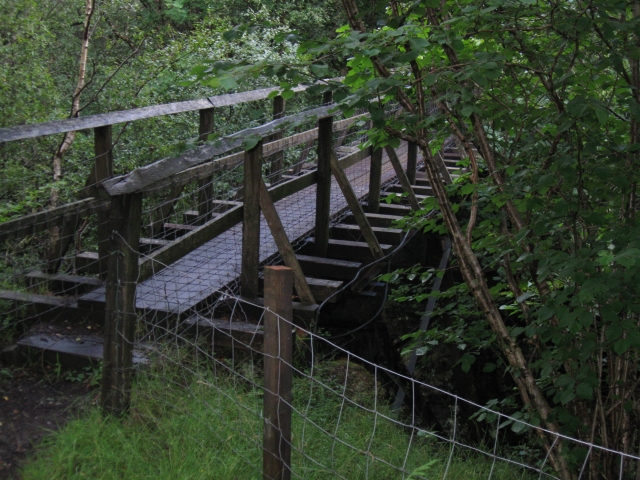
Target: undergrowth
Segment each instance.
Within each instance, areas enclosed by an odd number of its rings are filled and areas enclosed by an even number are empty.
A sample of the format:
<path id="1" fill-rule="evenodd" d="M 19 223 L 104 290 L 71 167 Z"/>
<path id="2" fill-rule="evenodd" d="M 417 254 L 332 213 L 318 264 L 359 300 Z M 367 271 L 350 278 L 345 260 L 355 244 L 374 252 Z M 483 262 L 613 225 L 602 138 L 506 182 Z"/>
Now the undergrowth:
<path id="1" fill-rule="evenodd" d="M 25 466 L 22 473 L 24 479 L 187 479 L 258 479 L 262 477 L 262 390 L 232 377 L 216 377 L 212 374 L 169 375 L 161 370 L 159 375 L 140 375 L 135 384 L 130 414 L 124 419 L 103 419 L 97 407 L 92 409 L 46 438 L 37 453 Z M 309 382 L 309 378 L 297 378 L 294 383 L 294 397 L 292 470 L 295 477 L 307 479 L 344 478 L 350 479 L 442 478 L 447 469 L 447 478 L 487 479 L 492 468 L 492 459 L 456 447 L 450 458 L 450 447 L 427 436 L 413 435 L 383 417 L 391 414 L 389 407 L 378 405 L 375 409 L 356 407 L 332 390 Z M 514 480 L 531 478 L 526 472 L 496 461 L 491 478 Z M 405 475 L 388 464 L 405 468 Z"/>

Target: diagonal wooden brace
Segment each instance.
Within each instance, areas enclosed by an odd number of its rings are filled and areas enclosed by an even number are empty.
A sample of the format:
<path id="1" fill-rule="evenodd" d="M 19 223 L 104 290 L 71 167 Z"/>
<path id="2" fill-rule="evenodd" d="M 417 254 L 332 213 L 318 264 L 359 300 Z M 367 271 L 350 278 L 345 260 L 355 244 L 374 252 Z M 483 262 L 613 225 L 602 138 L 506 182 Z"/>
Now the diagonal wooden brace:
<path id="1" fill-rule="evenodd" d="M 354 216 L 373 255 L 374 259 L 381 259 L 384 255 L 382 249 L 360 204 L 344 171 L 340 165 L 337 156 L 332 149 L 331 156 L 331 170 Z"/>
<path id="2" fill-rule="evenodd" d="M 286 266 L 292 269 L 295 287 L 301 302 L 307 304 L 315 304 L 316 302 L 304 275 L 294 251 L 290 243 L 280 218 L 263 179 L 261 179 L 259 196 L 260 208 L 266 220 L 281 256 Z"/>
<path id="3" fill-rule="evenodd" d="M 385 150 L 390 160 L 396 174 L 403 188 L 408 195 L 408 199 L 412 210 L 416 211 L 420 209 L 419 203 L 418 202 L 413 191 L 412 187 L 399 159 L 394 149 L 389 146 L 385 146 Z"/>

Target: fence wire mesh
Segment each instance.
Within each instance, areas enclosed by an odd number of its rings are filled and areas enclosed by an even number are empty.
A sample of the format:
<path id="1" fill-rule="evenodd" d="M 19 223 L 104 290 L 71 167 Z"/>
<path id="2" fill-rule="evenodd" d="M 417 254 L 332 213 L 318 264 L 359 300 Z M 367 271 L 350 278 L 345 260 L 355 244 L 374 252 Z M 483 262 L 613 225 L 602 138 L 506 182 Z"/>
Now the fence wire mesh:
<path id="1" fill-rule="evenodd" d="M 204 462 L 220 478 L 256 478 L 262 473 L 264 306 L 239 298 L 242 226 L 239 222 L 170 264 L 155 254 L 183 240 L 202 226 L 242 204 L 244 167 L 241 156 L 197 181 L 148 192 L 143 200 L 139 256 L 141 265 L 147 263 L 152 274 L 135 282 L 137 319 L 133 362 L 138 365 L 129 421 L 147 431 L 156 430 L 176 443 L 165 444 L 163 455 Z M 291 476 L 298 478 L 385 479 L 389 478 L 500 479 L 559 478 L 553 464 L 564 454 L 574 478 L 596 480 L 602 465 L 617 465 L 618 479 L 639 478 L 638 457 L 554 433 L 480 405 L 356 355 L 302 324 L 300 309 L 295 312 L 295 357 L 288 367 L 294 372 Z M 91 358 L 99 358 L 105 299 L 104 277 L 110 225 L 106 201 L 95 198 L 77 208 L 63 195 L 57 205 L 70 205 L 64 223 L 51 228 L 48 213 L 28 224 L 32 232 L 4 243 L 0 278 L 0 327 L 6 337 L 22 337 L 24 345 L 45 350 L 64 343 Z M 144 145 L 132 141 L 146 125 L 120 129 L 115 135 L 114 174 L 123 174 L 166 155 L 176 155 L 198 144 L 193 140 L 198 121 L 195 114 L 182 114 L 166 124 L 152 119 L 146 126 L 155 132 L 172 131 L 172 140 Z M 312 135 L 263 158 L 263 179 L 270 188 L 314 172 L 317 167 L 316 138 Z M 313 240 L 316 188 L 314 184 L 274 203 L 294 250 L 302 253 Z M 341 160 L 358 154 L 366 140 L 364 120 L 348 124 L 336 115 L 333 147 Z M 344 171 L 360 201 L 366 203 L 369 184 L 369 160 L 350 161 Z M 89 175 L 104 154 L 76 159 L 77 172 L 70 176 L 77 189 L 96 187 L 100 183 Z M 266 221 L 261 216 L 259 261 L 263 266 L 282 262 Z M 13 176 L 0 177 L 5 203 L 5 221 L 26 212 L 11 205 L 20 195 Z M 271 117 L 262 110 L 241 113 L 243 107 L 219 113 L 221 121 L 241 117 L 245 128 L 261 125 Z M 351 214 L 336 182 L 331 187 L 331 225 L 339 225 Z M 316 129 L 316 119 L 308 119 L 262 139 L 266 144 Z M 397 179 L 386 153 L 383 157 L 381 182 L 390 187 Z M 50 184 L 33 196 L 34 213 L 50 200 Z M 23 184 L 36 185 L 43 182 L 41 171 L 24 175 Z M 232 134 L 231 126 L 200 132 L 200 136 Z M 403 389 L 405 402 L 399 410 L 391 406 L 399 389 Z M 221 153 L 213 162 L 242 151 L 238 148 Z M 176 124 L 191 132 L 175 136 Z M 407 147 L 405 143 L 396 152 L 404 159 Z M 211 470 L 203 471 L 202 478 L 212 478 Z M 202 455 L 185 455 L 189 449 Z"/>

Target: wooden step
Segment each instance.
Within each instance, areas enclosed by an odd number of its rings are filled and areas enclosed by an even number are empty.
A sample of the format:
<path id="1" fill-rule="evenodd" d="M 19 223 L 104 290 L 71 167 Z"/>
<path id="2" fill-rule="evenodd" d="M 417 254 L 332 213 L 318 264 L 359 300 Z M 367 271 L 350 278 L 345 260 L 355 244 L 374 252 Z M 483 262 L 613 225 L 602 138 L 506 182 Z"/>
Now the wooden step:
<path id="1" fill-rule="evenodd" d="M 331 237 L 335 239 L 346 240 L 351 240 L 362 241 L 362 233 L 358 225 L 343 224 L 339 224 L 331 227 Z M 380 243 L 396 245 L 402 242 L 403 235 L 402 229 L 393 229 L 381 227 L 372 227 L 373 232 Z"/>
<path id="2" fill-rule="evenodd" d="M 366 242 L 361 242 L 345 240 L 329 239 L 328 250 L 328 257 L 332 258 L 353 261 L 370 262 L 374 259 Z M 300 253 L 312 255 L 315 249 L 314 240 L 311 236 L 300 249 Z M 389 244 L 380 244 L 384 254 L 386 254 L 394 247 Z"/>
<path id="3" fill-rule="evenodd" d="M 78 315 L 78 311 L 76 299 L 72 297 L 65 297 L 49 295 L 42 295 L 30 293 L 0 290 L 0 300 L 12 302 L 16 315 L 22 315 L 22 319 L 47 319 L 66 318 L 70 316 Z"/>
<path id="4" fill-rule="evenodd" d="M 379 213 L 384 215 L 401 216 L 406 215 L 411 212 L 411 208 L 407 205 L 399 204 L 388 204 L 385 202 L 381 202 L 379 206 Z"/>
<path id="5" fill-rule="evenodd" d="M 360 262 L 355 262 L 305 255 L 297 255 L 297 258 L 305 275 L 317 278 L 326 278 L 340 280 L 349 280 L 355 276 L 362 265 Z"/>
<path id="6" fill-rule="evenodd" d="M 167 239 L 174 240 L 198 228 L 196 227 L 198 226 L 181 224 L 168 223 L 163 224 L 163 231 L 162 238 Z"/>
<path id="7" fill-rule="evenodd" d="M 409 201 L 407 196 L 403 197 L 397 197 L 394 203 L 397 201 L 401 205 L 408 205 Z M 430 195 L 413 194 L 415 197 L 418 203 L 420 203 L 427 198 L 432 196 Z M 385 199 L 384 198 L 394 193 L 399 196 L 399 192 L 392 192 L 386 191 L 381 193 L 381 198 Z M 381 202 L 380 204 L 381 208 L 383 204 L 387 202 Z"/>
<path id="8" fill-rule="evenodd" d="M 416 185 L 412 187 L 414 194 L 419 195 L 428 196 L 432 196 L 433 194 L 432 188 L 429 186 L 420 186 Z M 405 193 L 403 187 L 399 185 L 393 185 L 386 187 L 386 192 L 399 193 Z"/>
<path id="9" fill-rule="evenodd" d="M 88 252 L 84 251 L 75 254 L 75 269 L 76 273 L 81 274 L 99 274 L 99 265 L 98 261 L 99 257 L 97 252 Z"/>
<path id="10" fill-rule="evenodd" d="M 202 215 L 196 210 L 188 210 L 183 213 L 183 222 L 188 225 L 192 225 L 199 226 L 214 218 L 220 214 L 213 212 L 208 215 Z"/>
<path id="11" fill-rule="evenodd" d="M 240 322 L 207 318 L 199 314 L 195 314 L 181 322 L 181 328 L 185 334 L 197 336 L 206 335 L 213 335 L 212 341 L 214 350 L 217 347 L 249 349 L 261 349 L 262 347 L 264 332 L 263 326 L 246 322 Z"/>
<path id="12" fill-rule="evenodd" d="M 390 215 L 379 213 L 365 213 L 367 218 L 372 227 L 380 227 L 389 228 L 393 225 L 395 221 L 401 220 L 404 217 L 397 215 Z"/>
<path id="13" fill-rule="evenodd" d="M 96 277 L 92 277 L 55 273 L 57 274 L 51 274 L 38 271 L 33 271 L 26 274 L 25 278 L 28 288 L 32 291 L 44 286 L 48 290 L 60 295 L 64 295 L 73 296 L 82 294 L 94 289 L 102 285 L 102 281 Z"/>
<path id="14" fill-rule="evenodd" d="M 140 238 L 139 243 L 140 253 L 144 254 L 148 254 L 165 246 L 170 244 L 171 242 L 167 240 L 162 239 Z"/>
<path id="15" fill-rule="evenodd" d="M 316 302 L 322 302 L 329 298 L 330 298 L 329 303 L 334 303 L 338 301 L 340 297 L 340 294 L 333 295 L 343 286 L 343 281 L 309 277 L 305 277 L 307 283 Z M 262 292 L 264 289 L 264 279 L 261 272 L 259 280 L 259 288 Z"/>
<path id="16" fill-rule="evenodd" d="M 20 348 L 37 352 L 48 362 L 76 368 L 102 361 L 103 357 L 103 349 L 104 339 L 98 335 L 74 335 L 47 333 L 36 333 L 26 335 L 17 342 Z M 144 354 L 142 350 L 134 347 L 133 360 L 134 365 L 146 364 L 149 360 Z"/>
<path id="17" fill-rule="evenodd" d="M 393 223 L 398 220 L 402 219 L 404 217 L 397 215 L 391 215 L 376 213 L 369 213 L 365 212 L 365 216 L 366 216 L 369 222 L 372 227 L 379 227 L 388 228 L 392 227 Z M 357 223 L 353 215 L 349 215 L 343 219 L 343 223 L 351 224 L 355 224 Z"/>

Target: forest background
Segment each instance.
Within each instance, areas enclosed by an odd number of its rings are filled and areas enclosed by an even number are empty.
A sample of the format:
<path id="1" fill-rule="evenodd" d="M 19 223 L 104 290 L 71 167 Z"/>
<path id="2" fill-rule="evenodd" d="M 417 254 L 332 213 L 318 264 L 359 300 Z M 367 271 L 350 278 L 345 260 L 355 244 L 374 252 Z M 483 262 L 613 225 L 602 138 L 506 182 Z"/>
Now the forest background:
<path id="1" fill-rule="evenodd" d="M 412 338 L 423 354 L 439 343 L 452 343 L 464 352 L 460 360 L 464 370 L 496 371 L 512 382 L 513 394 L 498 401 L 532 424 L 624 452 L 638 452 L 640 408 L 640 306 L 638 300 L 640 247 L 636 200 L 640 110 L 640 6 L 634 2 L 607 0 L 538 2 L 530 0 L 375 2 L 227 2 L 213 6 L 205 1 L 50 3 L 48 10 L 35 1 L 21 0 L 0 5 L 0 14 L 9 21 L 2 30 L 0 96 L 3 126 L 107 111 L 210 95 L 218 91 L 280 83 L 284 94 L 298 83 L 346 73 L 345 81 L 327 86 L 344 112 L 367 107 L 374 121 L 370 139 L 379 146 L 411 140 L 420 146 L 435 195 L 422 212 L 437 208 L 443 214 L 435 220 L 409 219 L 406 225 L 450 235 L 463 283 L 442 296 L 440 313 L 447 320 Z M 73 193 L 73 149 L 59 153 L 66 140 L 50 139 L 31 143 L 29 149 L 2 145 L 3 202 L 0 219 L 35 210 Z M 469 172 L 448 188 L 440 181 L 433 154 L 452 136 L 468 156 Z M 569 478 L 585 452 L 566 452 L 552 451 L 550 460 L 563 478 Z M 416 284 L 416 290 L 398 300 L 425 301 L 419 282 L 424 276 L 413 271 L 396 275 Z M 77 66 L 88 31 L 92 35 L 87 52 L 86 79 L 81 83 Z M 385 107 L 396 102 L 404 109 L 400 116 L 384 116 Z M 24 178 L 40 175 L 35 188 L 24 190 Z M 602 459 L 604 471 L 613 476 L 618 467 Z M 73 145 L 89 140 L 79 134 Z M 56 168 L 56 157 L 67 159 Z M 154 134 L 171 134 L 161 127 Z"/>

